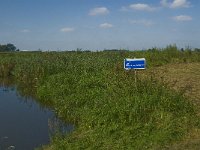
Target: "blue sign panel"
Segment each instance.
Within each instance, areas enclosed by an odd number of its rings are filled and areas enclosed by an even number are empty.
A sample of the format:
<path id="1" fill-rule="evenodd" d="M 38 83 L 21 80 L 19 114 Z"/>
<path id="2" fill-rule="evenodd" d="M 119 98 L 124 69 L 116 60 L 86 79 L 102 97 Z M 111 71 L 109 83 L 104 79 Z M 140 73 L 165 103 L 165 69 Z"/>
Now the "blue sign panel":
<path id="1" fill-rule="evenodd" d="M 126 58 L 128 59 L 124 59 L 124 68 L 127 69 L 145 69 L 146 63 L 146 62 L 145 58 L 133 59 L 132 59 Z"/>

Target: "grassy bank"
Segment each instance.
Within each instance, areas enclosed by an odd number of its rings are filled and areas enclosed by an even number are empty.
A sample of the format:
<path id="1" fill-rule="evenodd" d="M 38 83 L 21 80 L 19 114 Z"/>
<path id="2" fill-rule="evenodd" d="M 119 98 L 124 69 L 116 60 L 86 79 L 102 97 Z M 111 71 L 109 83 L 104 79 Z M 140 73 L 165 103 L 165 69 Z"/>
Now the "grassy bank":
<path id="1" fill-rule="evenodd" d="M 123 67 L 123 62 L 124 58 L 145 57 L 147 61 L 147 70 L 168 64 L 200 62 L 200 53 L 188 51 L 182 52 L 178 51 L 176 47 L 168 47 L 161 51 L 157 49 L 146 51 L 129 52 L 127 51 L 111 52 L 107 51 L 103 52 L 61 52 L 17 53 L 8 53 L 0 54 L 0 77 L 14 76 L 17 84 L 24 95 L 28 94 L 36 97 L 41 103 L 46 104 L 53 108 L 58 116 L 75 124 L 76 128 L 70 135 L 62 136 L 55 136 L 49 146 L 44 149 L 62 150 L 69 149 L 157 149 L 163 148 L 170 143 L 180 140 L 189 133 L 190 129 L 198 127 L 198 118 L 195 110 L 195 106 L 180 93 L 170 89 L 163 83 L 155 77 L 154 73 L 144 77 L 145 71 L 138 71 L 137 82 L 137 86 L 134 81 L 134 71 L 125 71 Z"/>
<path id="2" fill-rule="evenodd" d="M 200 114 L 200 110 L 199 112 L 200 104 L 200 86 L 199 88 L 200 82 L 200 63 L 196 62 L 196 63 L 183 63 L 172 65 L 174 64 L 170 64 L 159 67 L 153 69 L 154 74 L 155 72 L 157 75 L 157 79 L 160 80 L 166 84 L 172 89 L 180 92 L 190 100 L 197 108 L 198 117 Z M 200 129 L 198 128 L 192 128 L 190 132 L 184 139 L 179 142 L 177 142 L 168 147 L 167 149 L 174 150 L 180 150 L 184 149 L 191 150 L 196 150 L 200 149 Z M 148 71 L 151 72 L 152 72 L 152 71 Z"/>

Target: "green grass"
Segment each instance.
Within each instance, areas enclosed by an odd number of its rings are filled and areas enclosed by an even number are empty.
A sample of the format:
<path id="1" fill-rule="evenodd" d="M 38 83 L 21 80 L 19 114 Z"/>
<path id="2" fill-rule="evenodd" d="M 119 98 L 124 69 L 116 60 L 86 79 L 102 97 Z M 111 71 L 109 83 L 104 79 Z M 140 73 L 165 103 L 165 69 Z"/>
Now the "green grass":
<path id="1" fill-rule="evenodd" d="M 112 52 L 61 52 L 27 53 L 6 53 L 0 54 L 0 77 L 14 76 L 18 88 L 22 95 L 27 95 L 35 97 L 42 105 L 47 105 L 53 109 L 59 117 L 66 121 L 75 124 L 75 130 L 68 135 L 62 136 L 57 135 L 53 137 L 49 146 L 45 146 L 44 149 L 62 150 L 69 149 L 161 149 L 174 142 L 182 139 L 189 133 L 191 129 L 198 127 L 199 118 L 194 105 L 185 97 L 180 93 L 171 89 L 161 82 L 153 75 L 143 76 L 151 69 L 168 64 L 198 62 L 200 61 L 200 53 L 196 52 L 179 52 L 176 47 L 168 47 L 162 51 L 155 49 L 148 51 L 142 51 L 130 52 L 126 51 Z M 134 71 L 126 71 L 123 67 L 123 62 L 124 58 L 145 57 L 147 60 L 147 70 L 137 72 L 137 86 L 134 81 L 135 77 Z"/>
<path id="2" fill-rule="evenodd" d="M 194 63 L 188 63 L 170 64 L 149 70 L 149 73 L 155 72 L 157 79 L 163 82 L 169 87 L 174 90 L 180 92 L 192 102 L 197 108 L 198 117 L 200 114 L 200 110 L 199 112 L 200 105 L 200 101 L 199 103 L 200 97 L 200 86 L 199 88 L 200 82 L 200 65 L 199 61 Z M 190 131 L 190 132 L 184 139 L 169 146 L 165 149 L 176 150 L 183 150 L 181 149 L 188 150 L 196 150 L 200 149 L 200 130 L 199 128 L 195 128 Z"/>

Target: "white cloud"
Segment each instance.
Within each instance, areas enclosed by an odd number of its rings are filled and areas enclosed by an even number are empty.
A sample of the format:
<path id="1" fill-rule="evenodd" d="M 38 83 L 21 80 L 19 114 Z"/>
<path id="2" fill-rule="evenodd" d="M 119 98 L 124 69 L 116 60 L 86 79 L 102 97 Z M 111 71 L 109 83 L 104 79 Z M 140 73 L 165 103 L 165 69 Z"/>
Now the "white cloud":
<path id="1" fill-rule="evenodd" d="M 190 2 L 189 2 L 186 0 L 174 0 L 172 4 L 171 3 L 171 8 L 185 7 L 189 7 L 190 6 Z"/>
<path id="2" fill-rule="evenodd" d="M 151 26 L 155 24 L 153 21 L 144 19 L 140 19 L 142 20 L 130 20 L 130 23 L 133 24 L 137 24 L 147 26 Z"/>
<path id="3" fill-rule="evenodd" d="M 62 32 L 71 32 L 75 30 L 75 29 L 70 27 L 66 27 L 59 30 Z"/>
<path id="4" fill-rule="evenodd" d="M 172 18 L 173 20 L 178 21 L 191 21 L 192 19 L 192 17 L 191 16 L 183 15 L 178 15 L 180 16 L 176 16 Z"/>
<path id="5" fill-rule="evenodd" d="M 161 2 L 162 6 L 172 8 L 182 8 L 186 7 L 184 8 L 190 7 L 190 2 L 187 0 L 174 0 L 171 2 L 170 2 L 167 0 L 161 0 Z"/>
<path id="6" fill-rule="evenodd" d="M 112 28 L 114 26 L 112 24 L 108 23 L 102 23 L 104 24 L 100 24 L 99 27 L 102 28 Z"/>
<path id="7" fill-rule="evenodd" d="M 120 10 L 121 11 L 129 11 L 129 9 L 127 7 L 123 6 L 122 6 Z"/>
<path id="8" fill-rule="evenodd" d="M 93 16 L 100 15 L 105 15 L 109 13 L 109 10 L 105 7 L 98 7 L 96 8 L 95 8 L 91 10 L 90 9 L 89 15 Z"/>
<path id="9" fill-rule="evenodd" d="M 30 32 L 30 30 L 28 29 L 24 29 L 22 30 L 21 31 L 21 32 L 26 33 Z"/>
<path id="10" fill-rule="evenodd" d="M 154 7 L 152 7 L 147 4 L 137 3 L 138 4 L 133 4 L 129 5 L 129 9 L 130 8 L 134 10 L 145 11 L 153 11 L 157 9 Z"/>

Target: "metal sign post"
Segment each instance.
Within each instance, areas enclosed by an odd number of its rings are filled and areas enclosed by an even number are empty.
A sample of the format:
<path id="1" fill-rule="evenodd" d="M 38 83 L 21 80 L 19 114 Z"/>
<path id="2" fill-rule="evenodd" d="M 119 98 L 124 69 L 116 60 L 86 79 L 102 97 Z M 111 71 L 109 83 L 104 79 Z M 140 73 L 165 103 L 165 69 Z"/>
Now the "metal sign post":
<path id="1" fill-rule="evenodd" d="M 135 84 L 137 90 L 137 73 L 136 69 L 134 69 L 135 75 Z"/>

